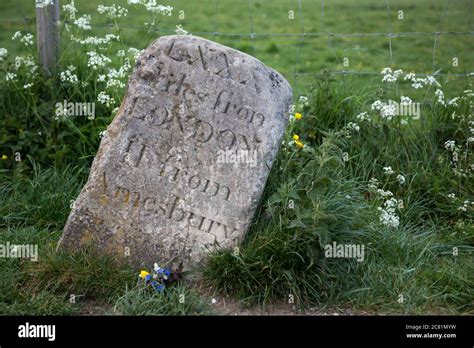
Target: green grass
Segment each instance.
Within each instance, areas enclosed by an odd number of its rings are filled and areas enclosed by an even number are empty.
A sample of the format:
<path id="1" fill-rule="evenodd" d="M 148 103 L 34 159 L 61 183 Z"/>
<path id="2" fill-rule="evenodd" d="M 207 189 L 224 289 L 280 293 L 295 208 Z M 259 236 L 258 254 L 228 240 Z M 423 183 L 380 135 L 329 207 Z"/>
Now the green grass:
<path id="1" fill-rule="evenodd" d="M 100 308 L 105 308 L 104 313 L 121 314 L 159 315 L 164 314 L 196 314 L 207 313 L 206 303 L 184 283 L 166 290 L 164 294 L 153 295 L 151 289 L 136 285 L 139 270 L 120 264 L 112 257 L 98 254 L 91 248 L 81 249 L 74 253 L 56 252 L 56 246 L 69 211 L 69 201 L 78 194 L 84 179 L 84 170 L 76 167 L 54 168 L 42 169 L 33 164 L 34 169 L 29 178 L 20 167 L 12 176 L 4 173 L 0 174 L 0 209 L 2 216 L 0 223 L 0 245 L 36 245 L 38 249 L 37 261 L 15 258 L 0 258 L 0 315 L 60 315 L 84 313 L 94 303 Z M 185 294 L 185 302 L 180 304 L 180 294 Z M 116 308 L 115 312 L 106 308 Z"/>
<path id="2" fill-rule="evenodd" d="M 383 1 L 361 0 L 355 2 L 342 0 L 325 1 L 324 19 L 322 15 L 322 0 L 301 0 L 301 13 L 298 7 L 298 2 L 293 0 L 253 0 L 251 8 L 247 0 L 229 1 L 203 0 L 199 1 L 183 0 L 163 1 L 159 3 L 175 7 L 172 16 L 160 17 L 157 26 L 166 30 L 159 32 L 148 32 L 144 27 L 144 22 L 150 22 L 150 17 L 141 7 L 128 6 L 125 0 L 109 1 L 76 1 L 79 16 L 85 13 L 93 15 L 92 24 L 96 25 L 90 34 L 103 37 L 106 33 L 115 32 L 114 26 L 109 29 L 107 19 L 96 12 L 97 5 L 115 3 L 129 8 L 129 16 L 118 19 L 117 24 L 124 26 L 120 31 L 123 43 L 127 46 L 144 48 L 159 35 L 173 34 L 176 24 L 181 24 L 187 30 L 254 55 L 261 60 L 281 72 L 293 83 L 293 70 L 303 73 L 319 73 L 326 69 L 332 70 L 379 71 L 390 64 L 389 40 L 386 36 L 350 37 L 306 36 L 303 45 L 300 38 L 295 36 L 284 36 L 280 34 L 301 34 L 303 29 L 307 33 L 323 33 L 327 31 L 340 34 L 389 33 L 389 18 L 393 33 L 419 32 L 423 33 L 446 32 L 469 32 L 473 30 L 472 13 L 467 1 L 460 0 L 448 2 L 416 1 L 389 1 L 390 17 Z M 420 73 L 431 73 L 439 69 L 446 73 L 464 73 L 473 71 L 470 48 L 471 35 L 441 35 L 437 41 L 434 68 L 432 64 L 434 43 L 434 35 L 405 35 L 392 38 L 392 57 L 394 66 Z M 1 21 L 5 19 L 34 17 L 34 6 L 27 0 L 4 0 L 0 6 L 0 45 L 18 53 L 18 46 L 10 40 L 15 31 L 25 29 L 34 30 L 34 20 L 25 26 L 23 22 Z M 298 86 L 303 94 L 306 86 L 311 80 L 301 76 Z M 361 85 L 374 82 L 372 77 L 357 77 Z M 246 36 L 214 36 L 214 32 L 225 34 L 242 34 Z M 459 67 L 452 67 L 453 56 L 459 58 Z M 349 58 L 349 66 L 342 66 L 343 58 Z M 400 9 L 404 13 L 403 20 L 397 19 Z M 290 19 L 288 11 L 294 11 L 294 19 Z M 257 36 L 252 40 L 250 36 L 251 29 Z M 180 18 L 180 11 L 184 11 L 184 19 Z M 270 33 L 278 36 L 263 36 Z"/>
<path id="3" fill-rule="evenodd" d="M 464 200 L 473 198 L 472 150 L 466 148 L 456 169 L 467 168 L 465 178 L 455 174 L 444 142 L 453 138 L 458 143 L 465 142 L 470 133 L 464 118 L 454 123 L 447 116 L 453 112 L 468 115 L 470 110 L 467 102 L 455 108 L 441 109 L 436 106 L 425 106 L 422 110 L 423 120 L 408 120 L 409 124 L 401 127 L 397 120 L 382 121 L 375 117 L 361 123 L 355 116 L 364 109 L 371 93 L 357 97 L 343 94 L 340 84 L 323 83 L 312 91 L 308 106 L 299 106 L 304 118 L 293 122 L 287 132 L 285 143 L 289 142 L 292 134 L 297 133 L 306 144 L 306 150 L 295 150 L 294 145 L 284 145 L 271 172 L 263 202 L 251 231 L 237 253 L 231 250 L 216 251 L 211 257 L 203 274 L 210 284 L 224 293 L 236 297 L 249 304 L 285 301 L 292 297 L 298 306 L 323 305 L 347 306 L 391 313 L 472 313 L 474 250 L 474 228 L 472 207 L 465 212 L 458 210 Z M 391 191 L 396 199 L 402 199 L 405 207 L 395 210 L 401 221 L 397 229 L 379 222 L 379 210 L 384 201 L 367 185 L 371 178 L 379 178 L 381 189 Z M 365 257 L 363 262 L 347 259 L 331 259 L 324 256 L 324 245 L 333 243 L 365 245 Z M 395 178 L 385 175 L 382 167 L 389 166 L 405 176 L 406 182 L 401 186 Z M 347 137 L 344 129 L 347 122 L 359 122 L 361 130 Z M 454 202 L 446 198 L 449 193 L 456 193 Z M 347 152 L 347 162 L 343 162 L 343 152 Z M 289 208 L 292 200 L 295 209 Z"/>
<path id="4" fill-rule="evenodd" d="M 128 289 L 119 297 L 115 303 L 111 314 L 134 315 L 208 315 L 213 313 L 209 306 L 197 292 L 190 288 L 185 286 L 178 286 L 170 289 L 166 289 L 163 293 L 158 293 L 152 289 L 138 286 L 132 289 Z"/>

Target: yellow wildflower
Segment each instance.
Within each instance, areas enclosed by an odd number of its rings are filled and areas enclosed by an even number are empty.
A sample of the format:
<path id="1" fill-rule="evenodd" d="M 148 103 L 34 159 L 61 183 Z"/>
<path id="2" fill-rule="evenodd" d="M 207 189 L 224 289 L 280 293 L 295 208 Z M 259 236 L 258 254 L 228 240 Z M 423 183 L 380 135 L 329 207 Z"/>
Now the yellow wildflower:
<path id="1" fill-rule="evenodd" d="M 8 156 L 7 158 L 7 155 L 2 155 L 1 159 L 3 160 L 7 160 Z"/>
<path id="2" fill-rule="evenodd" d="M 302 118 L 302 114 L 300 113 L 295 113 L 295 118 L 296 120 L 300 120 Z"/>
<path id="3" fill-rule="evenodd" d="M 298 135 L 294 134 L 293 136 L 293 140 L 298 141 L 300 140 L 298 139 L 300 139 Z"/>
<path id="4" fill-rule="evenodd" d="M 305 145 L 301 142 L 297 140 L 296 139 L 295 144 L 298 148 L 303 148 Z"/>
<path id="5" fill-rule="evenodd" d="M 144 270 L 143 269 L 140 273 L 139 277 L 142 279 L 145 279 L 149 274 L 150 273 Z"/>

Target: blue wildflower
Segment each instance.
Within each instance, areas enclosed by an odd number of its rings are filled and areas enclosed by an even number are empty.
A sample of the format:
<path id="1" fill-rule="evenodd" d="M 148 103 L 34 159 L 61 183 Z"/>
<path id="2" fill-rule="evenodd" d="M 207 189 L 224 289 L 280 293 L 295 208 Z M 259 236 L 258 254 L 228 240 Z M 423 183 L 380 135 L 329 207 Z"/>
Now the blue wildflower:
<path id="1" fill-rule="evenodd" d="M 151 283 L 151 284 L 154 288 L 156 291 L 161 292 L 165 289 L 165 286 L 153 280 Z"/>

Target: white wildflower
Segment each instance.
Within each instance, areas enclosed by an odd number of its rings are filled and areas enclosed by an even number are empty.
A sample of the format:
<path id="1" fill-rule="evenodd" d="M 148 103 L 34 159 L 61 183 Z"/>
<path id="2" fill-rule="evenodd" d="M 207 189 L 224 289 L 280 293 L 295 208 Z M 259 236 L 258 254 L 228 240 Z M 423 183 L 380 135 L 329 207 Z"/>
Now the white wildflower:
<path id="1" fill-rule="evenodd" d="M 371 178 L 369 181 L 368 187 L 372 190 L 376 190 L 378 188 L 379 182 L 376 178 Z"/>
<path id="2" fill-rule="evenodd" d="M 363 121 L 370 121 L 370 118 L 367 112 L 361 112 L 363 113 L 359 113 L 356 117 L 358 120 L 362 122 Z"/>
<path id="3" fill-rule="evenodd" d="M 400 185 L 404 185 L 404 184 L 406 180 L 404 176 L 400 174 L 398 176 L 397 174 L 397 179 Z"/>
<path id="4" fill-rule="evenodd" d="M 98 5 L 97 11 L 101 14 L 105 14 L 109 19 L 113 19 L 127 16 L 128 12 L 126 8 L 112 4 L 112 6 L 110 6 Z"/>
<path id="5" fill-rule="evenodd" d="M 405 96 L 401 96 L 401 100 L 400 104 L 405 105 L 411 105 L 413 103 L 411 99 L 410 98 Z"/>
<path id="6" fill-rule="evenodd" d="M 67 82 L 73 84 L 78 84 L 79 82 L 79 80 L 77 76 L 74 72 L 76 68 L 75 67 L 71 65 L 72 66 L 68 66 L 68 69 L 60 73 L 60 80 L 63 82 Z"/>
<path id="7" fill-rule="evenodd" d="M 349 122 L 347 125 L 348 128 L 353 130 L 357 132 L 361 131 L 360 130 L 360 128 L 358 124 L 353 122 Z"/>
<path id="8" fill-rule="evenodd" d="M 74 19 L 74 24 L 78 26 L 81 29 L 86 30 L 90 30 L 91 28 L 90 22 L 91 20 L 91 15 L 88 15 L 86 14 L 75 20 Z"/>
<path id="9" fill-rule="evenodd" d="M 91 51 L 86 53 L 89 57 L 88 62 L 88 66 L 94 68 L 92 69 L 96 69 L 99 67 L 103 67 L 107 65 L 105 64 L 111 63 L 111 59 L 102 54 L 98 53 L 94 51 Z"/>
<path id="10" fill-rule="evenodd" d="M 8 53 L 8 50 L 5 48 L 0 48 L 0 62 L 4 60 L 6 57 Z"/>
<path id="11" fill-rule="evenodd" d="M 128 4 L 133 5 L 137 5 L 137 4 L 145 6 L 146 10 L 153 13 L 167 16 L 171 16 L 171 13 L 173 9 L 173 7 L 169 6 L 158 5 L 156 1 L 157 0 L 127 0 Z"/>
<path id="12" fill-rule="evenodd" d="M 384 173 L 386 175 L 391 175 L 395 173 L 391 167 L 392 166 L 386 166 L 388 167 L 383 167 Z"/>
<path id="13" fill-rule="evenodd" d="M 72 38 L 72 40 L 81 44 L 82 45 L 98 45 L 107 44 L 111 42 L 113 40 L 120 41 L 120 36 L 112 34 L 108 34 L 104 36 L 106 37 L 101 38 L 97 37 L 88 37 L 82 40 L 74 38 Z"/>
<path id="14" fill-rule="evenodd" d="M 396 70 L 392 72 L 391 68 L 387 67 L 382 70 L 381 73 L 383 75 L 382 82 L 387 82 L 389 83 L 396 82 L 403 72 L 402 70 Z"/>
<path id="15" fill-rule="evenodd" d="M 454 98 L 450 100 L 449 99 L 448 105 L 454 106 L 457 107 L 458 105 L 457 101 L 461 98 L 460 97 L 456 97 Z"/>
<path id="16" fill-rule="evenodd" d="M 455 141 L 453 140 L 450 140 L 446 141 L 444 145 L 447 150 L 454 151 L 455 149 Z"/>
<path id="17" fill-rule="evenodd" d="M 20 43 L 21 42 L 26 45 L 24 46 L 29 46 L 33 45 L 33 40 L 34 36 L 30 33 L 28 33 L 23 36 L 22 35 L 20 31 L 18 31 L 13 35 L 12 40 L 20 39 Z"/>
<path id="18" fill-rule="evenodd" d="M 394 228 L 398 228 L 400 223 L 399 218 L 393 211 L 389 211 L 385 209 L 379 208 L 379 209 L 381 213 L 380 217 L 380 221 L 383 225 Z"/>
<path id="19" fill-rule="evenodd" d="M 22 35 L 20 31 L 18 31 L 12 36 L 12 40 L 15 40 L 22 37 Z"/>
<path id="20" fill-rule="evenodd" d="M 474 92 L 473 91 L 469 89 L 470 90 L 464 90 L 463 93 L 464 94 L 468 97 L 472 97 L 474 96 Z"/>
<path id="21" fill-rule="evenodd" d="M 63 11 L 67 14 L 67 18 L 72 21 L 73 20 L 75 19 L 75 15 L 78 10 L 76 8 L 74 2 L 74 0 L 71 0 L 69 4 L 66 4 L 62 6 Z"/>
<path id="22" fill-rule="evenodd" d="M 139 56 L 142 52 L 144 50 L 139 50 L 135 48 L 131 47 L 128 49 L 128 53 L 132 55 L 135 61 L 136 60 L 137 60 Z"/>
<path id="23" fill-rule="evenodd" d="M 18 76 L 14 73 L 13 73 L 10 72 L 6 74 L 5 79 L 7 81 L 16 81 L 17 77 Z"/>
<path id="24" fill-rule="evenodd" d="M 306 103 L 308 101 L 308 97 L 302 95 L 302 96 L 299 97 L 299 102 L 302 103 Z"/>
<path id="25" fill-rule="evenodd" d="M 107 94 L 105 93 L 107 92 L 103 91 L 101 92 L 100 92 L 97 99 L 101 104 L 105 104 L 108 108 L 109 107 L 114 104 L 115 104 L 115 100 Z"/>
<path id="26" fill-rule="evenodd" d="M 404 81 L 413 81 L 416 77 L 417 76 L 413 73 L 407 73 L 404 78 Z"/>
<path id="27" fill-rule="evenodd" d="M 388 197 L 392 197 L 393 195 L 393 193 L 392 192 L 387 190 L 387 191 L 382 190 L 384 189 L 377 189 L 377 191 L 376 191 L 379 196 L 383 198 Z"/>

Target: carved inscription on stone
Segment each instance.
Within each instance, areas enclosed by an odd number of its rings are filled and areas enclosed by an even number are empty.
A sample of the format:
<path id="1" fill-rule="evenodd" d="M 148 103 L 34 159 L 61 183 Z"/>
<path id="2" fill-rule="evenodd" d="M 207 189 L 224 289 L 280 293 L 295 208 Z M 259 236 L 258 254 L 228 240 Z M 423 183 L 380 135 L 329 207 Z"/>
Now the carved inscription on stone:
<path id="1" fill-rule="evenodd" d="M 286 80 L 279 74 L 249 55 L 198 37 L 176 35 L 163 37 L 157 40 L 141 54 L 130 78 L 126 94 L 119 112 L 108 128 L 93 163 L 88 181 L 76 201 L 66 224 L 60 247 L 75 249 L 90 242 L 100 250 L 119 256 L 136 265 L 157 262 L 184 262 L 186 269 L 204 260 L 207 252 L 217 247 L 233 247 L 243 238 L 252 220 L 287 123 L 287 114 L 293 93 Z M 244 162 L 232 163 L 220 160 L 222 151 L 254 153 L 252 165 Z"/>

